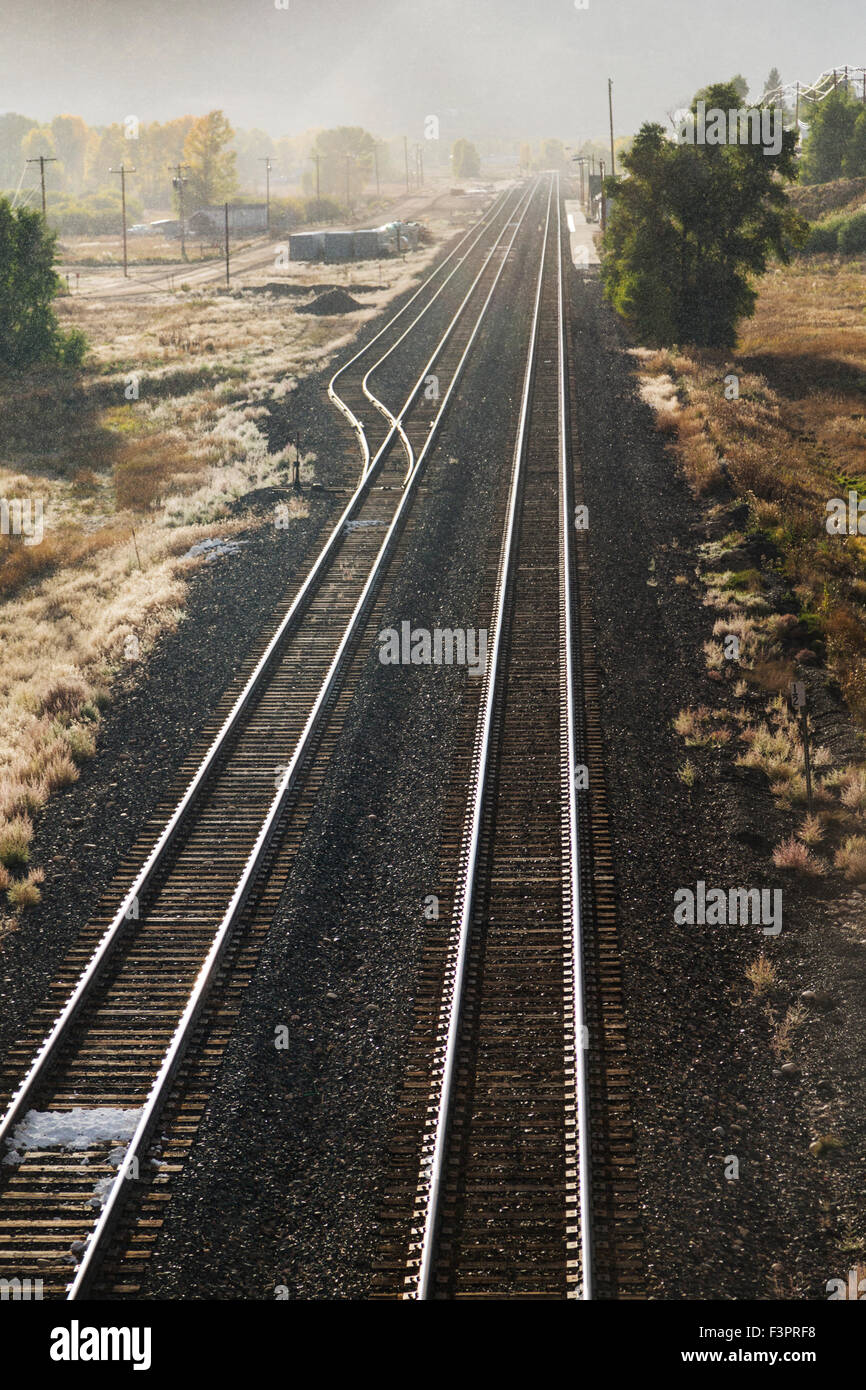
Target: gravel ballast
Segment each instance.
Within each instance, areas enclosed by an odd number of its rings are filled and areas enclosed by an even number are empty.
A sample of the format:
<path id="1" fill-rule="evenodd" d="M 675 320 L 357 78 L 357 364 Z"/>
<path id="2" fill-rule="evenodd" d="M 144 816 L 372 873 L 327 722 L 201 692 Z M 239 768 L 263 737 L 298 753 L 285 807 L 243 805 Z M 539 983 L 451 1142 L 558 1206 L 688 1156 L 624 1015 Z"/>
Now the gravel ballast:
<path id="1" fill-rule="evenodd" d="M 230 1044 L 207 1114 L 171 1204 L 151 1271 L 149 1293 L 157 1298 L 364 1298 L 378 1246 L 377 1223 L 389 1133 L 403 1075 L 405 1041 L 412 1021 L 413 977 L 424 939 L 423 902 L 436 884 L 440 807 L 450 773 L 451 749 L 465 669 L 383 666 L 374 640 L 338 746 Z M 504 295 L 492 309 L 481 342 L 439 439 L 414 510 L 415 523 L 385 605 L 384 626 L 484 626 L 475 604 L 481 578 L 478 561 L 495 520 L 494 487 L 510 463 L 509 432 L 519 395 L 524 324 L 515 322 Z M 530 275 L 535 256 L 519 251 L 515 268 Z M 289 1048 L 275 1049 L 275 1027 L 288 1027 Z M 378 383 L 397 392 L 404 365 Z"/>

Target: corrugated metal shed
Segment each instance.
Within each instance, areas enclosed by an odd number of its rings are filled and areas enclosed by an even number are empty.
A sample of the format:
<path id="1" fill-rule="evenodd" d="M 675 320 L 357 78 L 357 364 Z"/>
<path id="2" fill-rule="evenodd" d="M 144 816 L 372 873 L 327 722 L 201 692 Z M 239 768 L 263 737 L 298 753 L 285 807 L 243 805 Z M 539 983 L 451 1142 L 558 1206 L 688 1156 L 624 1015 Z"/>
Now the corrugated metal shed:
<path id="1" fill-rule="evenodd" d="M 315 261 L 321 259 L 324 254 L 324 232 L 307 232 L 291 234 L 289 239 L 290 259 L 298 261 Z"/>
<path id="2" fill-rule="evenodd" d="M 230 204 L 228 211 L 229 233 L 262 232 L 267 229 L 267 210 L 265 204 Z M 190 231 L 196 235 L 224 235 L 225 221 L 225 210 L 223 205 L 203 207 L 192 213 L 188 220 Z"/>
<path id="3" fill-rule="evenodd" d="M 355 230 L 354 237 L 354 255 L 356 259 L 377 258 L 382 254 L 380 234 L 377 229 Z"/>
<path id="4" fill-rule="evenodd" d="M 324 233 L 324 260 L 329 263 L 347 261 L 353 259 L 354 249 L 354 233 L 350 231 L 334 231 Z"/>

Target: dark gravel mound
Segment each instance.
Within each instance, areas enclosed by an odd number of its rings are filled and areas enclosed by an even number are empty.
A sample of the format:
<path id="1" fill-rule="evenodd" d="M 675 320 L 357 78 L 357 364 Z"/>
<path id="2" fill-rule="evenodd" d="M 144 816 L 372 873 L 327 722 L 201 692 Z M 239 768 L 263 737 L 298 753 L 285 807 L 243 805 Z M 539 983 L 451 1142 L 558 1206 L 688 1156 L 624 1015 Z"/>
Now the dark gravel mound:
<path id="1" fill-rule="evenodd" d="M 260 285 L 247 286 L 244 293 L 255 294 L 270 294 L 282 297 L 302 297 L 309 292 L 309 286 L 292 282 L 284 281 L 280 282 L 270 282 Z"/>
<path id="2" fill-rule="evenodd" d="M 344 290 L 340 288 L 336 288 L 319 295 L 309 304 L 301 308 L 298 312 L 322 315 L 330 315 L 348 313 L 359 309 L 363 306 Z"/>

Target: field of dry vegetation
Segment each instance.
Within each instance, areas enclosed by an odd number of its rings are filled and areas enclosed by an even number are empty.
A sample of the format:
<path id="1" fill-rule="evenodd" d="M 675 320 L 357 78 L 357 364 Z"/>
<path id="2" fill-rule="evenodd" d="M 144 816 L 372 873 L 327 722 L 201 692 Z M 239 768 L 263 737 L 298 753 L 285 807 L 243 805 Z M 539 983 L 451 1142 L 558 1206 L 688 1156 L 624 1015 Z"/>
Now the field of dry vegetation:
<path id="1" fill-rule="evenodd" d="M 835 867 L 851 882 L 866 881 L 866 763 L 848 760 L 836 766 L 827 748 L 814 749 L 815 813 L 807 816 L 802 745 L 782 694 L 799 669 L 823 660 L 837 679 L 856 723 L 866 729 L 866 536 L 827 534 L 828 500 L 866 494 L 866 272 L 858 262 L 813 258 L 773 271 L 763 279 L 754 317 L 744 325 L 735 354 L 635 350 L 642 390 L 694 493 L 705 498 L 710 509 L 733 496 L 749 510 L 744 525 L 701 547 L 700 573 L 705 603 L 714 616 L 713 636 L 704 649 L 707 668 L 720 679 L 730 665 L 722 645 L 730 633 L 738 637 L 740 674 L 729 710 L 683 710 L 676 730 L 689 747 L 734 740 L 740 765 L 765 771 L 779 806 L 806 818 L 773 855 L 777 867 L 815 878 Z M 780 582 L 794 597 L 799 612 L 779 612 L 775 604 Z M 757 719 L 749 691 L 764 693 L 763 713 Z"/>
<path id="2" fill-rule="evenodd" d="M 159 631 L 182 621 L 187 577 L 204 559 L 186 554 L 197 540 L 216 534 L 225 537 L 251 523 L 236 503 L 259 488 L 289 485 L 294 445 L 272 454 L 261 425 L 270 405 L 289 396 L 301 376 L 319 369 L 385 301 L 405 287 L 431 257 L 427 250 L 407 259 L 363 310 L 337 318 L 299 315 L 290 298 L 248 293 L 152 293 L 146 298 L 65 297 L 57 302 L 61 325 L 82 327 L 91 345 L 83 372 L 47 370 L 0 382 L 0 497 L 41 505 L 43 534 L 39 543 L 27 544 L 27 536 L 0 534 L 0 936 L 15 925 L 19 911 L 39 899 L 40 872 L 29 864 L 34 817 L 55 790 L 77 779 L 80 763 L 95 751 L 101 714 L 117 673 L 146 654 Z M 314 478 L 315 454 L 302 455 L 302 481 Z M 303 497 L 289 496 L 290 517 L 306 513 Z"/>
<path id="3" fill-rule="evenodd" d="M 764 533 L 779 550 L 781 568 L 800 605 L 802 623 L 825 643 L 827 657 L 858 720 L 866 726 L 866 536 L 827 534 L 827 502 L 834 497 L 847 498 L 849 488 L 866 497 L 866 278 L 862 264 L 813 259 L 774 271 L 764 278 L 754 317 L 743 326 L 739 350 L 733 354 L 637 352 L 645 395 L 656 408 L 658 426 L 667 433 L 694 492 L 709 496 L 732 489 L 749 507 L 751 531 Z M 739 574 L 736 587 L 749 587 L 750 575 Z M 731 376 L 738 380 L 739 398 L 732 396 Z"/>

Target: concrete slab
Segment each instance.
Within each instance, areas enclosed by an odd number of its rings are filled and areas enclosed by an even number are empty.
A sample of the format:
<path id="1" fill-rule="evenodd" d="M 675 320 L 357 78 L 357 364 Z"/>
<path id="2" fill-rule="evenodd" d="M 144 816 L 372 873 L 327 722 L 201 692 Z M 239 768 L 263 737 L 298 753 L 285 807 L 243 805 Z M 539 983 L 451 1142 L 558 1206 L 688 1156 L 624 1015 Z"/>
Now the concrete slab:
<path id="1" fill-rule="evenodd" d="M 579 202 L 566 200 L 564 205 L 569 233 L 571 255 L 574 265 L 582 267 L 599 264 L 600 260 L 595 243 L 595 235 L 601 231 L 597 223 L 588 223 Z"/>

